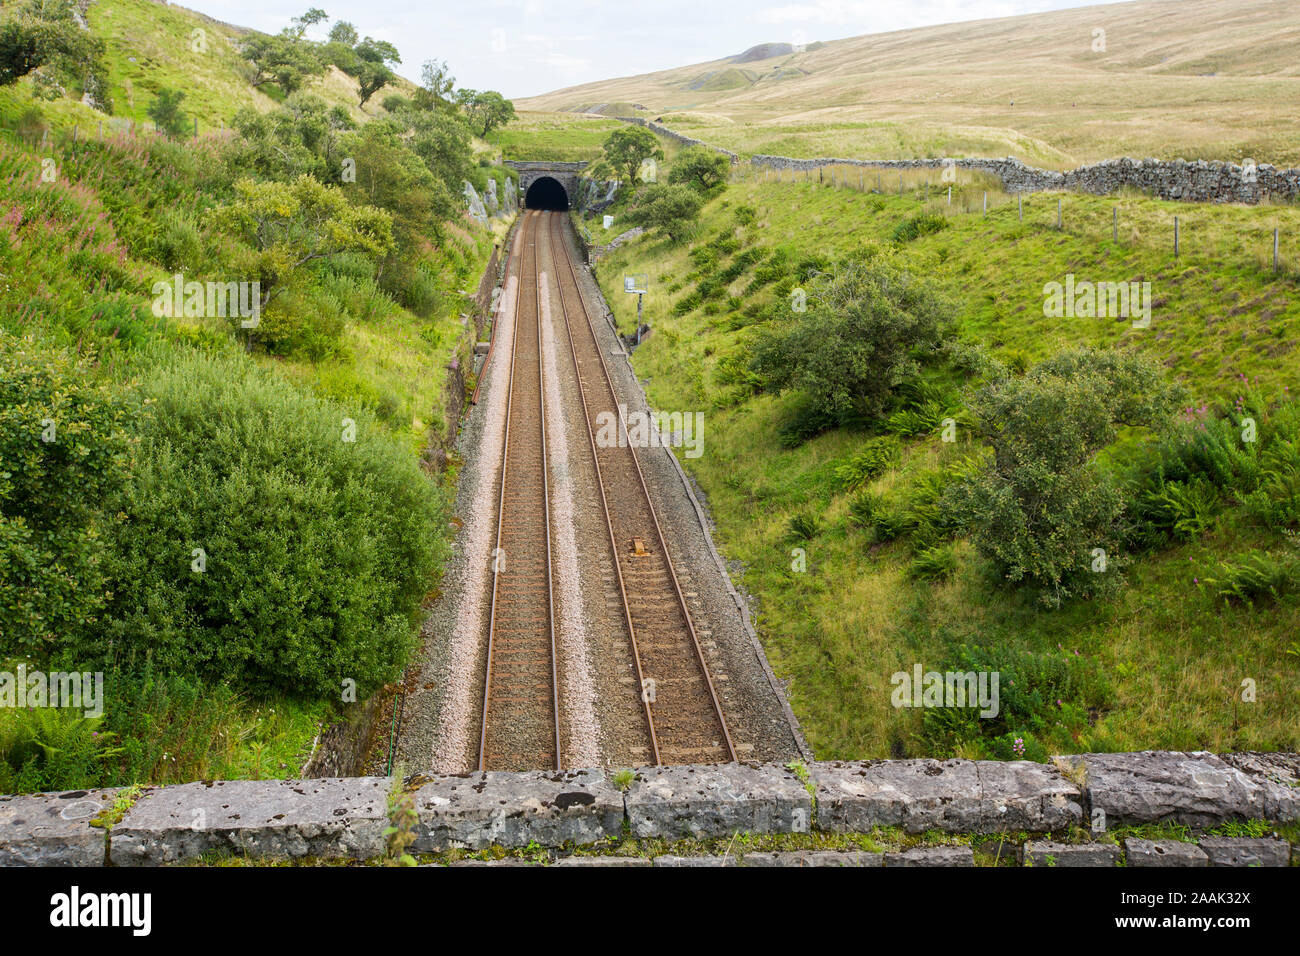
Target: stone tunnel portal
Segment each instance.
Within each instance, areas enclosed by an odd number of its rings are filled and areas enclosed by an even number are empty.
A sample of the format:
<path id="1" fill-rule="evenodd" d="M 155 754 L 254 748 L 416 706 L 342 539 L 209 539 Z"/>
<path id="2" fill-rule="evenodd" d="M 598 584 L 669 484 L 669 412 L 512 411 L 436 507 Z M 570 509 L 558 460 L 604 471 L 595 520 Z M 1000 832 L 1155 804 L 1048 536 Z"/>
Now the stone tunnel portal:
<path id="1" fill-rule="evenodd" d="M 538 177 L 528 188 L 525 197 L 525 206 L 529 209 L 564 211 L 569 209 L 570 204 L 568 195 L 562 184 L 554 178 L 547 176 Z"/>

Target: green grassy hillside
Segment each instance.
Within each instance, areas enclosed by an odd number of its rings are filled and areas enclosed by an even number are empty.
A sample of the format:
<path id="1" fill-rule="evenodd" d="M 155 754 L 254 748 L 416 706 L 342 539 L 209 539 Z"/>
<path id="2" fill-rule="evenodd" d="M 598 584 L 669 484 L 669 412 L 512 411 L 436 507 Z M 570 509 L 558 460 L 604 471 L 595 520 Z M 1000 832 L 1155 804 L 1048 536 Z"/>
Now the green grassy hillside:
<path id="1" fill-rule="evenodd" d="M 1056 229 L 1057 196 L 1028 196 L 1021 223 L 1015 198 L 991 191 L 988 217 L 980 214 L 989 182 L 962 176 L 950 207 L 942 188 L 918 173 L 876 195 L 873 172 L 858 192 L 858 170 L 838 170 L 838 184 L 764 182 L 750 173 L 705 207 L 694 242 L 675 246 L 648 235 L 599 261 L 599 278 L 622 329 L 631 330 L 636 304 L 618 292 L 625 272 L 651 276 L 645 316 L 654 329 L 632 360 L 652 405 L 667 410 L 705 409 L 707 436 L 702 457 L 682 460 L 707 493 L 723 553 L 744 567 L 737 582 L 756 597 L 760 635 L 819 758 L 859 758 L 942 753 L 1012 757 L 1017 735 L 1032 756 L 1064 751 L 1145 749 L 1295 749 L 1300 743 L 1300 699 L 1296 694 L 1300 599 L 1227 604 L 1217 593 L 1224 564 L 1253 549 L 1286 550 L 1288 527 L 1260 520 L 1241 487 L 1220 487 L 1195 531 L 1133 553 L 1126 585 L 1113 600 L 1080 600 L 1054 612 L 985 578 L 986 567 L 962 534 L 928 554 L 909 521 L 936 522 L 934 487 L 978 449 L 963 426 L 961 441 L 946 445 L 921 406 L 901 409 L 922 419 L 919 434 L 900 431 L 901 453 L 883 472 L 854 491 L 845 486 L 845 470 L 891 423 L 828 430 L 792 448 L 781 436 L 800 408 L 798 396 L 766 393 L 748 370 L 756 335 L 790 318 L 789 298 L 811 268 L 836 271 L 838 259 L 881 253 L 949 292 L 961 337 L 1021 370 L 1071 346 L 1084 345 L 1154 356 L 1188 392 L 1189 417 L 1197 422 L 1254 408 L 1278 437 L 1294 431 L 1300 315 L 1300 211 L 1292 206 L 1192 207 L 1138 197 L 1063 196 L 1063 229 Z M 1010 679 L 1054 689 L 1043 702 L 1014 704 L 997 737 L 928 724 L 918 711 L 892 708 L 890 675 L 918 663 L 942 671 L 973 660 L 1003 672 L 1004 705 Z M 1044 286 L 1069 274 L 1095 281 L 1150 281 L 1154 308 L 1149 329 L 1124 320 L 1045 317 Z M 1148 481 L 1156 434 L 1137 430 L 1103 455 L 1107 467 L 1133 479 L 1132 504 Z M 887 531 L 854 510 L 871 499 L 886 506 L 899 526 Z M 978 382 L 961 376 L 951 382 L 954 415 Z M 1281 272 L 1271 271 L 1272 228 L 1283 235 Z M 1181 216 L 1182 255 L 1172 255 L 1172 219 Z M 1240 700 L 1246 678 L 1259 688 L 1257 703 Z M 899 231 L 923 215 L 936 231 Z M 806 551 L 806 571 L 795 569 L 796 547 Z M 1118 242 L 1112 239 L 1113 208 L 1119 207 Z"/>
<path id="2" fill-rule="evenodd" d="M 98 0 L 89 7 L 86 19 L 92 34 L 104 41 L 113 113 L 110 117 L 86 106 L 73 96 L 54 101 L 32 101 L 32 80 L 23 78 L 16 86 L 0 88 L 0 99 L 10 111 L 38 104 L 49 121 L 63 129 L 79 122 L 84 130 L 94 130 L 102 121 L 108 129 L 147 121 L 147 111 L 160 88 L 176 89 L 185 93 L 184 110 L 198 120 L 201 133 L 229 123 L 236 112 L 245 106 L 268 111 L 285 97 L 274 85 L 252 86 L 253 69 L 238 51 L 238 44 L 255 32 L 225 23 L 183 7 L 146 0 Z M 358 107 L 357 81 L 332 66 L 327 74 L 309 81 L 307 88 L 330 104 L 342 106 L 358 121 L 383 112 L 377 97 L 364 110 Z M 392 91 L 409 93 L 410 83 L 400 78 Z"/>
<path id="3" fill-rule="evenodd" d="M 91 8 L 91 24 L 108 40 L 107 73 L 116 111 L 100 142 L 93 125 L 102 116 L 74 98 L 33 98 L 30 78 L 0 92 L 0 373 L 0 670 L 82 670 L 104 674 L 103 716 L 50 708 L 0 708 L 0 793 L 220 778 L 297 776 L 324 722 L 340 719 L 402 673 L 446 554 L 449 476 L 424 470 L 449 428 L 449 384 L 463 382 L 473 331 L 460 321 L 504 225 L 483 228 L 464 215 L 460 183 L 502 179 L 455 111 L 409 107 L 390 125 L 327 123 L 331 106 L 357 103 L 356 90 L 332 78 L 309 86 L 286 107 L 248 86 L 245 67 L 228 45 L 241 32 L 174 7 L 135 0 L 104 0 Z M 187 93 L 182 106 L 201 119 L 200 138 L 124 130 L 167 85 Z M 212 289 L 230 286 L 261 307 L 252 321 L 214 306 Z M 230 129 L 229 118 L 246 105 L 274 113 L 273 122 Z M 159 298 L 178 276 L 201 291 L 172 309 Z M 207 53 L 190 53 L 189 38 L 198 27 L 206 30 Z M 342 157 L 354 158 L 362 176 L 340 175 Z"/>

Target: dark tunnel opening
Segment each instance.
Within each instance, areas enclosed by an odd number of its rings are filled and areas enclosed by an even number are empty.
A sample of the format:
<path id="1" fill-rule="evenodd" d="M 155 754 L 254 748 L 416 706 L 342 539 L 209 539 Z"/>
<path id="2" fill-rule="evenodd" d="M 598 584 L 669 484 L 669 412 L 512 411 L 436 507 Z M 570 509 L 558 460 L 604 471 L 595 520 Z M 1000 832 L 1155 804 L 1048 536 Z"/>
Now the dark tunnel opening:
<path id="1" fill-rule="evenodd" d="M 561 184 L 555 179 L 551 177 L 541 177 L 531 184 L 526 192 L 525 201 L 526 208 L 557 211 L 565 211 L 569 209 L 569 202 L 567 194 Z"/>

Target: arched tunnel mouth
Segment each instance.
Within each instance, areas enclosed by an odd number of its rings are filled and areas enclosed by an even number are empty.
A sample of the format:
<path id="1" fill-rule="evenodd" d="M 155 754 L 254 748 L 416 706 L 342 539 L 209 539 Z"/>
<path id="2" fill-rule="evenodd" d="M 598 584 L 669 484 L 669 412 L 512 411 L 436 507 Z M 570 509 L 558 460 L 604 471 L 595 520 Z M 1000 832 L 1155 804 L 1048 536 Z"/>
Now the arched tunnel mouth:
<path id="1" fill-rule="evenodd" d="M 566 191 L 559 181 L 549 176 L 544 176 L 539 178 L 530 185 L 525 196 L 525 204 L 528 209 L 535 209 L 557 211 L 565 211 L 569 209 L 569 201 Z"/>

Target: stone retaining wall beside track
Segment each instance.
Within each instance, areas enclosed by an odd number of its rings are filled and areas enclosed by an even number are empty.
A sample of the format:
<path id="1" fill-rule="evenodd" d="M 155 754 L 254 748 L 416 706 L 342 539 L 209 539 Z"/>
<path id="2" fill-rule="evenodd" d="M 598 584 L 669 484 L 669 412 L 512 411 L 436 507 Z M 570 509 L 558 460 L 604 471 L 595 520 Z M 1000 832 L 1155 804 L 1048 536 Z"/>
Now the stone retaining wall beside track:
<path id="1" fill-rule="evenodd" d="M 1080 827 L 1098 833 L 1120 827 L 1167 822 L 1201 830 L 1236 821 L 1300 822 L 1300 755 L 1296 754 L 1143 752 L 1056 757 L 1056 764 L 922 759 L 776 765 L 735 764 L 642 768 L 625 792 L 603 770 L 418 775 L 404 782 L 419 814 L 412 853 L 436 853 L 452 849 L 585 846 L 631 838 L 706 839 L 748 834 L 865 833 L 888 826 L 906 834 L 1003 835 L 1029 862 L 1050 860 L 1066 865 L 1113 865 L 1121 858 L 1117 843 L 1079 841 Z M 221 851 L 256 858 L 373 858 L 383 854 L 390 778 L 360 777 L 308 780 L 203 782 L 145 790 L 110 832 L 89 823 L 123 796 L 112 790 L 0 797 L 0 865 L 158 865 Z M 1128 865 L 1286 865 L 1292 851 L 1286 840 L 1202 837 L 1199 842 L 1127 838 L 1123 846 Z M 884 865 L 969 865 L 969 845 L 886 854 Z M 880 865 L 881 860 L 858 860 L 849 865 Z M 1062 840 L 1023 839 L 1054 834 Z"/>

